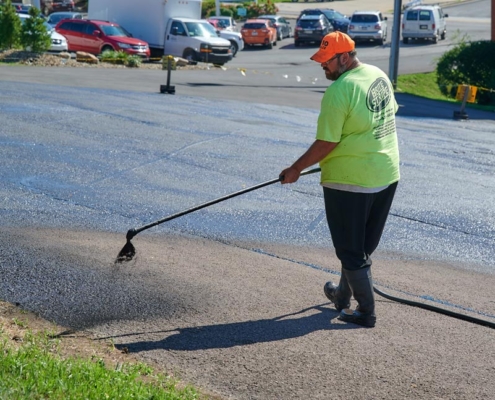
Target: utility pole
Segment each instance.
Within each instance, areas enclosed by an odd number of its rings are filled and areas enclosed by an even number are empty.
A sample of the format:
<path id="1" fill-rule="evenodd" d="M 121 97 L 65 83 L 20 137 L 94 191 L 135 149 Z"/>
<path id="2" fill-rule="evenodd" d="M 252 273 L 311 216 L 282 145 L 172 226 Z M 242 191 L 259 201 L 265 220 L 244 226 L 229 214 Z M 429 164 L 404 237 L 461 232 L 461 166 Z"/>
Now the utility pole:
<path id="1" fill-rule="evenodd" d="M 495 17 L 495 0 L 492 0 L 491 3 L 491 41 L 495 41 L 495 25 L 494 21 Z"/>
<path id="2" fill-rule="evenodd" d="M 391 80 L 394 90 L 397 88 L 398 67 L 399 54 L 400 34 L 401 12 L 402 4 L 402 0 L 394 0 L 394 16 L 391 41 L 391 46 L 389 62 L 389 79 Z"/>

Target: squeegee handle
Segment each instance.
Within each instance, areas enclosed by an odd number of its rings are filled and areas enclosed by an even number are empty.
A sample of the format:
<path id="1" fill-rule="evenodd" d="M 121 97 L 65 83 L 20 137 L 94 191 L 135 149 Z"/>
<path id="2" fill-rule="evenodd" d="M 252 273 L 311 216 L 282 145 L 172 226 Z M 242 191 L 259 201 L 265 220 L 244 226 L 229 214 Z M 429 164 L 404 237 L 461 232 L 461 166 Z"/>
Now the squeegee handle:
<path id="1" fill-rule="evenodd" d="M 142 231 L 179 217 L 226 200 L 240 195 L 248 192 L 253 191 L 272 184 L 279 182 L 283 180 L 282 175 L 279 178 L 264 182 L 248 188 L 241 190 L 205 203 L 201 204 L 180 212 L 176 213 L 154 222 L 138 228 L 131 229 L 128 233 L 128 240 Z M 300 175 L 302 176 L 319 172 L 322 170 L 319 168 L 314 168 L 314 169 L 302 171 Z"/>

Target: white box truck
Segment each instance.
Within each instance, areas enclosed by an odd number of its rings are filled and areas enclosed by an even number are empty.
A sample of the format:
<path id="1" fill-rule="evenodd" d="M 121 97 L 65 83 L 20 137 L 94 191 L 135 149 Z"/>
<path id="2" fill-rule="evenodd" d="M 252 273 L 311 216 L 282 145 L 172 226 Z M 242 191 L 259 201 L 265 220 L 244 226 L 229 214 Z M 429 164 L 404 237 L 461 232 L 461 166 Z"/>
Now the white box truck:
<path id="1" fill-rule="evenodd" d="M 88 5 L 88 19 L 116 22 L 127 30 L 135 37 L 146 41 L 149 45 L 153 56 L 171 55 L 184 58 L 190 61 L 196 61 L 212 63 L 222 65 L 232 59 L 231 44 L 228 40 L 219 37 L 213 26 L 206 21 L 201 19 L 201 0 L 89 0 Z"/>

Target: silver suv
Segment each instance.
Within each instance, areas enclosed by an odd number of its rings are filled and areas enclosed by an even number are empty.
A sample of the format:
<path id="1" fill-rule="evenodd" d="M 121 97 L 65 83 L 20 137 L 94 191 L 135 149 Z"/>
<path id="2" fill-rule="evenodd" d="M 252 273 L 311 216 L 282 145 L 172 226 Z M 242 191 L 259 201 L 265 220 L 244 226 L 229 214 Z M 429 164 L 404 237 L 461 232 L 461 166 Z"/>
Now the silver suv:
<path id="1" fill-rule="evenodd" d="M 387 36 L 387 17 L 383 17 L 381 12 L 377 11 L 359 11 L 352 14 L 347 34 L 355 41 L 362 40 L 373 40 L 382 45 L 386 42 Z"/>

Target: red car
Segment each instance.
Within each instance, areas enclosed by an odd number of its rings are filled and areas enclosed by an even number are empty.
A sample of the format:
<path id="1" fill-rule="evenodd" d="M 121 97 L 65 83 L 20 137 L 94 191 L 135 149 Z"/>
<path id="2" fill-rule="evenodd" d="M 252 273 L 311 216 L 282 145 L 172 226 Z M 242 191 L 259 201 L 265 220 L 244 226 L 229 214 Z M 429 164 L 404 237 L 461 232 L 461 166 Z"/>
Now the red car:
<path id="1" fill-rule="evenodd" d="M 150 57 L 150 51 L 148 43 L 142 40 L 134 38 L 126 30 L 116 23 L 106 21 L 94 20 L 84 20 L 66 19 L 59 22 L 55 27 L 55 31 L 61 34 L 67 39 L 69 51 L 75 52 L 80 51 L 98 55 L 106 50 L 123 51 L 131 55 L 137 55 L 147 59 Z"/>
<path id="2" fill-rule="evenodd" d="M 222 20 L 212 19 L 208 19 L 207 21 L 213 26 L 214 26 L 216 30 L 221 30 L 226 29 L 226 25 L 225 24 Z"/>

